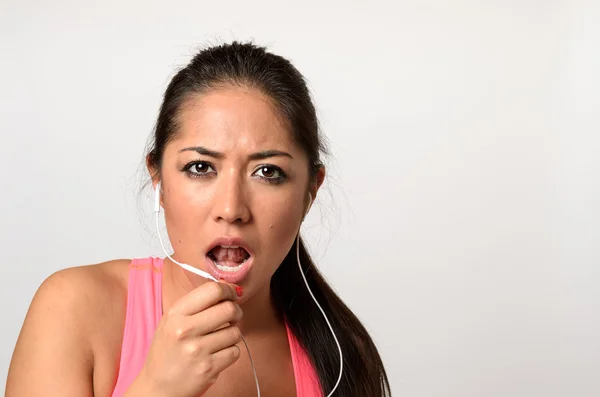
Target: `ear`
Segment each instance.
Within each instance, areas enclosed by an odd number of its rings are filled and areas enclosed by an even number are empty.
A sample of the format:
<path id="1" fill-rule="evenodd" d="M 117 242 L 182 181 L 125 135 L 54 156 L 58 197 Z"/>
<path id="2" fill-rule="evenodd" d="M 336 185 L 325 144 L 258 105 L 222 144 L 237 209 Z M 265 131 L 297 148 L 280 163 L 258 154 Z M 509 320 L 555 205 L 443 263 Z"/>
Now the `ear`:
<path id="1" fill-rule="evenodd" d="M 152 180 L 153 189 L 155 190 L 157 185 L 160 180 L 160 176 L 158 172 L 158 171 L 154 165 L 154 162 L 152 157 L 152 153 L 149 153 L 146 157 L 146 167 L 149 174 Z"/>
<path id="2" fill-rule="evenodd" d="M 308 203 L 302 219 L 303 222 L 316 198 L 317 193 L 324 181 L 325 175 L 325 167 L 321 166 L 314 177 L 314 181 L 310 185 L 307 197 Z"/>
<path id="3" fill-rule="evenodd" d="M 154 211 L 159 213 L 160 208 L 163 203 L 163 198 L 161 193 L 160 195 L 161 185 L 161 180 L 158 171 L 154 165 L 154 162 L 152 157 L 152 153 L 149 153 L 146 157 L 146 166 L 149 174 L 150 174 L 152 181 L 152 185 L 154 192 Z"/>
<path id="4" fill-rule="evenodd" d="M 325 166 L 321 165 L 319 169 L 314 177 L 314 181 L 311 184 L 309 188 L 309 192 L 312 199 L 312 202 L 314 202 L 317 196 L 318 191 L 322 185 L 324 181 L 326 175 L 326 171 Z"/>

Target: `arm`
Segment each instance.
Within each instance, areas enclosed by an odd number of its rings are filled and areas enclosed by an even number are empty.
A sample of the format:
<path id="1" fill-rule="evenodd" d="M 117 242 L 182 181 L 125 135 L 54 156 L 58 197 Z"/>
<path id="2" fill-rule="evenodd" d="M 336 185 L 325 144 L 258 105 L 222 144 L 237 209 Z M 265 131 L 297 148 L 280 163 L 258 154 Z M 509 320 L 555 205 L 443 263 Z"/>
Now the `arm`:
<path id="1" fill-rule="evenodd" d="M 87 299 L 86 286 L 89 282 L 87 273 L 78 267 L 60 271 L 47 278 L 40 287 L 34 297 L 26 317 L 15 348 L 9 370 L 5 395 L 7 397 L 44 396 L 78 397 L 93 396 L 92 376 L 93 358 L 88 330 L 85 325 Z"/>

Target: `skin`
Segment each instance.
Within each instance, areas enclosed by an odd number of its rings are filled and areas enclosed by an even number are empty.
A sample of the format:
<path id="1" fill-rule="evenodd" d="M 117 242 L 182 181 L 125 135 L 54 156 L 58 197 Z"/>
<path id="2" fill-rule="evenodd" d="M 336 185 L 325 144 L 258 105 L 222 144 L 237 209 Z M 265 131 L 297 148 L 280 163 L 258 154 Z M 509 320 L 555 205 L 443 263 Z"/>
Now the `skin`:
<path id="1" fill-rule="evenodd" d="M 232 284 L 211 282 L 189 273 L 165 258 L 163 274 L 163 317 L 143 369 L 126 396 L 248 396 L 256 391 L 249 358 L 238 336 L 242 333 L 249 345 L 258 372 L 262 396 L 295 396 L 295 384 L 285 326 L 270 302 L 270 279 L 292 246 L 309 203 L 309 192 L 314 199 L 326 173 L 322 167 L 314 179 L 309 178 L 306 155 L 292 140 L 286 126 L 269 98 L 253 90 L 235 86 L 222 88 L 190 98 L 181 109 L 177 137 L 167 145 L 159 174 L 162 186 L 161 202 L 175 259 L 204 269 L 207 245 L 219 236 L 241 236 L 251 247 L 255 258 L 252 269 L 240 284 L 245 294 L 239 299 Z M 15 348 L 9 371 L 6 397 L 39 395 L 69 397 L 73 396 L 109 396 L 116 381 L 125 317 L 129 260 L 121 259 L 103 263 L 60 270 L 44 281 L 34 297 Z M 290 154 L 252 160 L 250 154 L 275 149 Z M 181 149 L 200 146 L 223 154 L 217 158 Z M 212 164 L 187 169 L 204 177 L 194 178 L 184 171 L 185 165 L 193 161 L 204 161 Z M 267 182 L 280 175 L 276 166 L 288 176 L 279 183 Z M 213 363 L 209 374 L 206 362 Z M 158 171 L 148 167 L 152 176 Z"/>

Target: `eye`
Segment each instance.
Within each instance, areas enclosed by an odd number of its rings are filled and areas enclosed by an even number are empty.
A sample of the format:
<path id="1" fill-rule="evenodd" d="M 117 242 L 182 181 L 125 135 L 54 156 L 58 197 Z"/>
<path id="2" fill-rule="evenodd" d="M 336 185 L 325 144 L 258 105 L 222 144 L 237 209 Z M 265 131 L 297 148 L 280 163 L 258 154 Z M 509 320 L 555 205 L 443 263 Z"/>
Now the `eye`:
<path id="1" fill-rule="evenodd" d="M 211 164 L 206 162 L 195 161 L 187 164 L 184 168 L 184 171 L 191 177 L 202 177 L 215 173 L 215 171 Z"/>
<path id="2" fill-rule="evenodd" d="M 253 173 L 258 176 L 258 177 L 271 183 L 279 183 L 283 181 L 286 176 L 284 172 L 278 167 L 271 165 L 262 165 Z"/>

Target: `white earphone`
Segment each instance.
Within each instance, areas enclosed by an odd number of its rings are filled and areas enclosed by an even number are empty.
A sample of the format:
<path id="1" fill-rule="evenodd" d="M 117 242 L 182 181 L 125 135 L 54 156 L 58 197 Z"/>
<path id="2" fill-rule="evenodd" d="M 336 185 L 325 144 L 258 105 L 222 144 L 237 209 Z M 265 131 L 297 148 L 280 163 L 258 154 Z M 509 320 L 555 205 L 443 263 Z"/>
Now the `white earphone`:
<path id="1" fill-rule="evenodd" d="M 340 344 L 327 316 L 311 290 L 305 275 L 302 269 L 300 259 L 300 232 L 298 232 L 296 240 L 296 250 L 297 262 L 300 273 L 304 281 L 308 291 L 316 305 L 321 312 L 331 332 L 339 351 L 340 357 L 340 362 L 339 375 L 335 385 L 327 397 L 331 397 L 341 381 L 343 370 L 343 354 Z M 171 257 L 167 252 L 162 240 L 159 227 L 160 199 L 161 182 L 159 181 L 156 186 L 155 191 L 155 196 L 154 209 L 156 224 L 156 231 L 164 254 L 173 262 L 180 266 L 184 269 L 202 277 L 218 282 L 213 276 L 208 273 L 187 264 L 178 262 Z M 249 348 L 243 335 L 242 339 L 248 352 L 255 379 L 258 397 L 260 397 L 260 389 L 255 367 Z M 313 200 L 312 194 L 309 193 L 309 204 L 302 218 L 302 222 L 310 210 Z"/>
<path id="2" fill-rule="evenodd" d="M 313 199 L 312 200 L 312 195 L 309 191 L 309 204 L 302 218 L 302 221 L 304 221 L 304 220 L 308 214 L 311 208 Z"/>
<path id="3" fill-rule="evenodd" d="M 154 203 L 155 203 L 154 207 L 154 211 L 155 213 L 160 212 L 160 197 L 161 181 L 159 181 L 156 186 L 155 189 L 155 199 Z"/>

